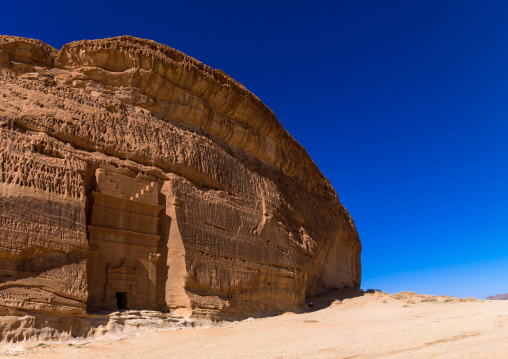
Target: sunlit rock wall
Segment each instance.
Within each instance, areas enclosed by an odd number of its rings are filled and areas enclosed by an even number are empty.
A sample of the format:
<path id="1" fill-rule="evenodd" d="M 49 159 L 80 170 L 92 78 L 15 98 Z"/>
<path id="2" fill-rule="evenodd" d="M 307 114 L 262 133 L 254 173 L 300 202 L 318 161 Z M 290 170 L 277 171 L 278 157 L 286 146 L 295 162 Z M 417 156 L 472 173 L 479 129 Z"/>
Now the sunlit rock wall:
<path id="1" fill-rule="evenodd" d="M 104 40 L 80 41 L 67 44 L 59 51 L 37 40 L 0 36 L 0 253 L 0 304 L 6 311 L 10 308 L 84 315 L 95 308 L 158 309 L 182 316 L 236 317 L 267 314 L 299 309 L 307 296 L 342 286 L 358 287 L 361 279 L 360 242 L 353 221 L 330 184 L 304 150 L 283 128 L 274 115 L 258 98 L 233 79 L 176 50 L 154 42 L 126 36 Z M 93 219 L 106 212 L 111 214 L 109 222 Z M 146 225 L 131 224 L 132 218 L 141 223 L 145 215 L 151 218 Z M 95 202 L 99 196 L 110 196 L 102 204 Z M 131 209 L 150 204 L 147 212 Z M 151 191 L 148 200 L 140 191 Z"/>

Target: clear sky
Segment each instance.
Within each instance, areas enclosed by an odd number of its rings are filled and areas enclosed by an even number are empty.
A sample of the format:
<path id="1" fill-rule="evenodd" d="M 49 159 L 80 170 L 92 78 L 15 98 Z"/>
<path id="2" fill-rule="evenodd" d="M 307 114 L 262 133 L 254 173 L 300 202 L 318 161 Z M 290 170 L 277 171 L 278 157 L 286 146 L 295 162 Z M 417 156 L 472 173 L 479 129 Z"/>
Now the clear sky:
<path id="1" fill-rule="evenodd" d="M 57 48 L 70 41 L 128 35 L 152 39 L 180 50 L 215 68 L 220 68 L 247 87 L 272 109 L 286 129 L 302 144 L 336 189 L 342 202 L 354 218 L 363 246 L 363 288 L 376 288 L 389 292 L 408 290 L 424 293 L 483 297 L 508 291 L 508 2 L 504 0 L 442 0 L 230 1 L 92 1 L 84 2 L 26 0 L 21 2 L 4 0 L 0 5 L 0 33 L 39 39 Z"/>

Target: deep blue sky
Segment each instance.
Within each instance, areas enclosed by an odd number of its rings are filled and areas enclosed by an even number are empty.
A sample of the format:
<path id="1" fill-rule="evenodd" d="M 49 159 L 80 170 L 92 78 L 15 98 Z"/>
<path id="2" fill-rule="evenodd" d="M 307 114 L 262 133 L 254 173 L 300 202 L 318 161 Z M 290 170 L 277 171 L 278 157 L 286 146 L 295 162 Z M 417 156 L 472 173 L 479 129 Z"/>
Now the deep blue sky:
<path id="1" fill-rule="evenodd" d="M 390 292 L 409 290 L 423 293 L 482 297 L 508 292 L 508 120 L 508 1 L 433 0 L 369 1 L 151 1 L 90 1 L 85 4 L 65 1 L 26 1 L 2 1 L 0 33 L 39 39 L 57 48 L 70 41 L 108 37 L 127 34 L 155 40 L 180 50 L 215 68 L 220 68 L 252 91 L 273 110 L 283 125 L 306 149 L 336 189 L 342 202 L 355 220 L 363 245 L 363 288 L 377 288 Z"/>

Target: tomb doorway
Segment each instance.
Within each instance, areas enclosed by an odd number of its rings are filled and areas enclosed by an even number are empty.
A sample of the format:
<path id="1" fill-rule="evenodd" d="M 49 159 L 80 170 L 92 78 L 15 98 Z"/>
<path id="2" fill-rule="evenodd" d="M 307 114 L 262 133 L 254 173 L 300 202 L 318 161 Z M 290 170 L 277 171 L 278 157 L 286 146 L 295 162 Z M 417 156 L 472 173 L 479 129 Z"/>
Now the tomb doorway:
<path id="1" fill-rule="evenodd" d="M 116 292 L 116 296 L 117 306 L 119 310 L 123 310 L 127 309 L 127 293 L 125 292 Z"/>

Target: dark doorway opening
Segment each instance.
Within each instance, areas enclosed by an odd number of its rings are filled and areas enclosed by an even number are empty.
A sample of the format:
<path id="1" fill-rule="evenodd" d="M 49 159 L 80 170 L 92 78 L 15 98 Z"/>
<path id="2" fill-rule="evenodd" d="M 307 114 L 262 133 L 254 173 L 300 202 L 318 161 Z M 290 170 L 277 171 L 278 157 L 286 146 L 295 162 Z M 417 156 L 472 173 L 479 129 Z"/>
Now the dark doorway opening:
<path id="1" fill-rule="evenodd" d="M 116 296 L 117 304 L 118 309 L 121 310 L 127 309 L 126 307 L 127 297 L 126 292 L 116 292 Z"/>

